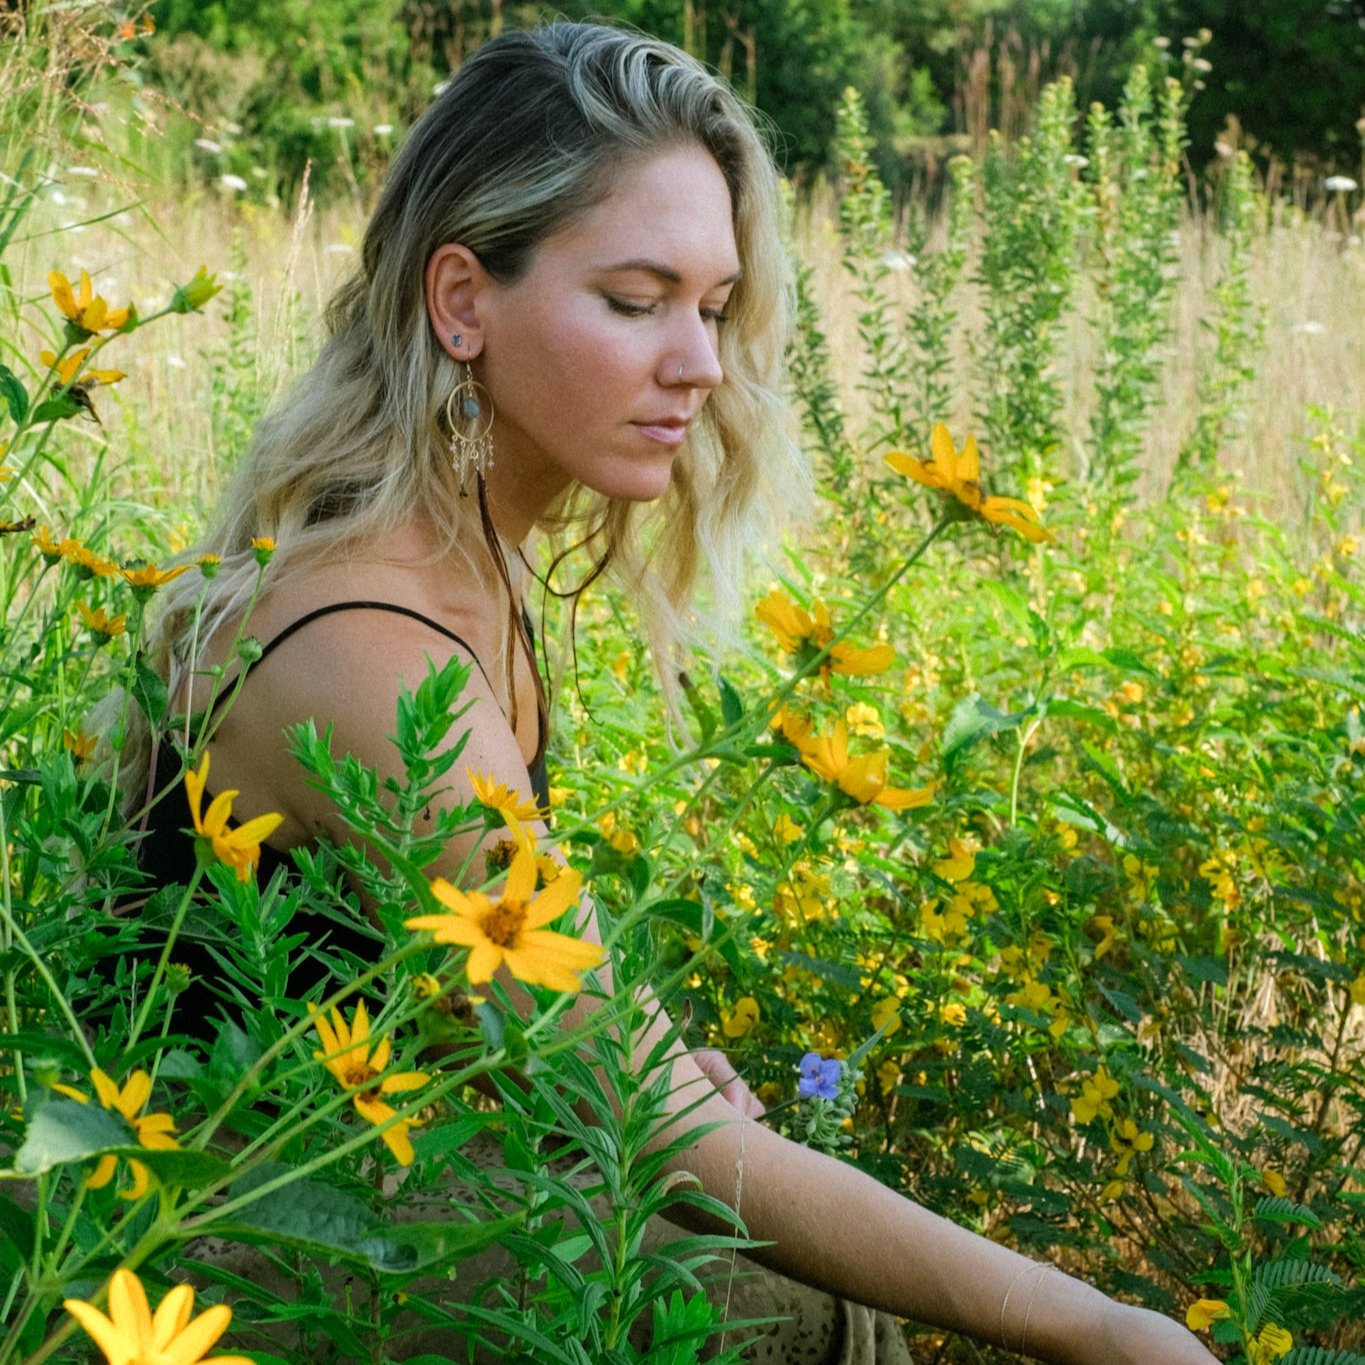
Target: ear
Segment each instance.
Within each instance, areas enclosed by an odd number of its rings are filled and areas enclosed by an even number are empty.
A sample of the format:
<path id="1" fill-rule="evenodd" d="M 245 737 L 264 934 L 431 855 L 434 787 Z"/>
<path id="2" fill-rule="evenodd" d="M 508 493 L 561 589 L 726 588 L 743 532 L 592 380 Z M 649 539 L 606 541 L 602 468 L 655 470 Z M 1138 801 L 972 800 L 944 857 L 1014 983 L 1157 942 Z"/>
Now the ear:
<path id="1" fill-rule="evenodd" d="M 427 263 L 425 275 L 425 293 L 428 316 L 441 346 L 454 359 L 468 362 L 480 354 L 484 340 L 481 303 L 483 294 L 495 284 L 472 251 L 460 244 L 448 243 L 437 248 Z"/>

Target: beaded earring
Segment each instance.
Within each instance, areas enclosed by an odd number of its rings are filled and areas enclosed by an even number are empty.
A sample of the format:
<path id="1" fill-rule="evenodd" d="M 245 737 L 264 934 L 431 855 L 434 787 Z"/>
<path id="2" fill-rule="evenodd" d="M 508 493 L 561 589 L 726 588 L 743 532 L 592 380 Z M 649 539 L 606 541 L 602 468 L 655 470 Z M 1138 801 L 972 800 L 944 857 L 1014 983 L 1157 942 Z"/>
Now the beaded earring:
<path id="1" fill-rule="evenodd" d="M 475 379 L 469 363 L 462 363 L 460 376 L 445 403 L 445 420 L 449 438 L 451 463 L 458 476 L 461 492 L 465 492 L 471 471 L 476 480 L 483 477 L 493 464 L 493 445 L 491 437 L 493 414 L 491 400 L 485 388 Z"/>

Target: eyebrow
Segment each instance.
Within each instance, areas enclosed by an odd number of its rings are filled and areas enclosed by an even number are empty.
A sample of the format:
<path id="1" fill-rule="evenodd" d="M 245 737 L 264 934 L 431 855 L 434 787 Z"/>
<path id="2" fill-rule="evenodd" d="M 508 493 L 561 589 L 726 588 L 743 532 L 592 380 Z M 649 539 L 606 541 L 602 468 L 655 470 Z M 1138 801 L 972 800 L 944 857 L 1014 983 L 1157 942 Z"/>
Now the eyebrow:
<path id="1" fill-rule="evenodd" d="M 645 258 L 636 258 L 604 267 L 601 272 L 608 274 L 639 271 L 653 275 L 671 284 L 682 284 L 682 276 L 673 268 L 663 263 Z M 743 271 L 737 270 L 717 283 L 715 287 L 721 287 L 738 283 Z"/>

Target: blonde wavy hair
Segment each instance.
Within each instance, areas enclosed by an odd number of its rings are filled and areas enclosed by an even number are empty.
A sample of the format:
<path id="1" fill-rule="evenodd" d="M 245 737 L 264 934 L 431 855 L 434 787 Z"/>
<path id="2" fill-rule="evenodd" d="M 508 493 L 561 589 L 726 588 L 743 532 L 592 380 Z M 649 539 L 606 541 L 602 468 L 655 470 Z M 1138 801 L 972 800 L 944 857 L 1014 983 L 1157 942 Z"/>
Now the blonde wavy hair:
<path id="1" fill-rule="evenodd" d="M 219 573 L 208 585 L 198 639 L 244 610 L 257 575 L 251 539 L 273 537 L 278 547 L 267 585 L 277 586 L 293 561 L 336 556 L 381 542 L 419 508 L 431 513 L 452 546 L 476 529 L 493 540 L 481 498 L 460 497 L 443 414 L 458 371 L 429 324 L 424 293 L 424 267 L 440 244 L 463 243 L 500 282 L 514 283 L 529 267 L 538 246 L 608 197 L 622 172 L 673 146 L 699 144 L 715 159 L 728 184 L 741 269 L 718 340 L 725 380 L 710 396 L 674 468 L 669 492 L 647 506 L 572 488 L 548 511 L 542 526 L 556 548 L 590 539 L 599 561 L 633 596 L 675 717 L 679 648 L 697 633 L 696 590 L 707 583 L 711 624 L 736 616 L 745 550 L 787 519 L 808 476 L 787 434 L 780 378 L 788 317 L 788 259 L 780 234 L 781 195 L 777 171 L 747 107 L 700 63 L 668 44 L 619 28 L 559 21 L 534 30 L 504 32 L 469 58 L 411 130 L 394 162 L 365 237 L 359 270 L 337 291 L 326 312 L 327 338 L 315 363 L 261 422 L 206 534 L 204 549 L 223 556 Z M 151 659 L 167 677 L 195 663 L 180 653 L 203 585 L 193 573 L 167 588 L 151 642 Z"/>

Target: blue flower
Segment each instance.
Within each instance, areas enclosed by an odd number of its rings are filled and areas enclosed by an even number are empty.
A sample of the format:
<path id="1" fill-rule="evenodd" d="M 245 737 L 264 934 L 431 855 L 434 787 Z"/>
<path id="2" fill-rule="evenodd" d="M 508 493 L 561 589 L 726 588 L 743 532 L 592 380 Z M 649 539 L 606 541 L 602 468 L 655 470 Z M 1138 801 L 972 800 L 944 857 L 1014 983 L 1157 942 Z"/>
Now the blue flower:
<path id="1" fill-rule="evenodd" d="M 842 1070 L 842 1062 L 836 1058 L 823 1058 L 814 1051 L 805 1054 L 799 1064 L 800 1080 L 798 1086 L 798 1094 L 804 1098 L 818 1097 L 830 1100 L 837 1098 L 839 1082 Z"/>

